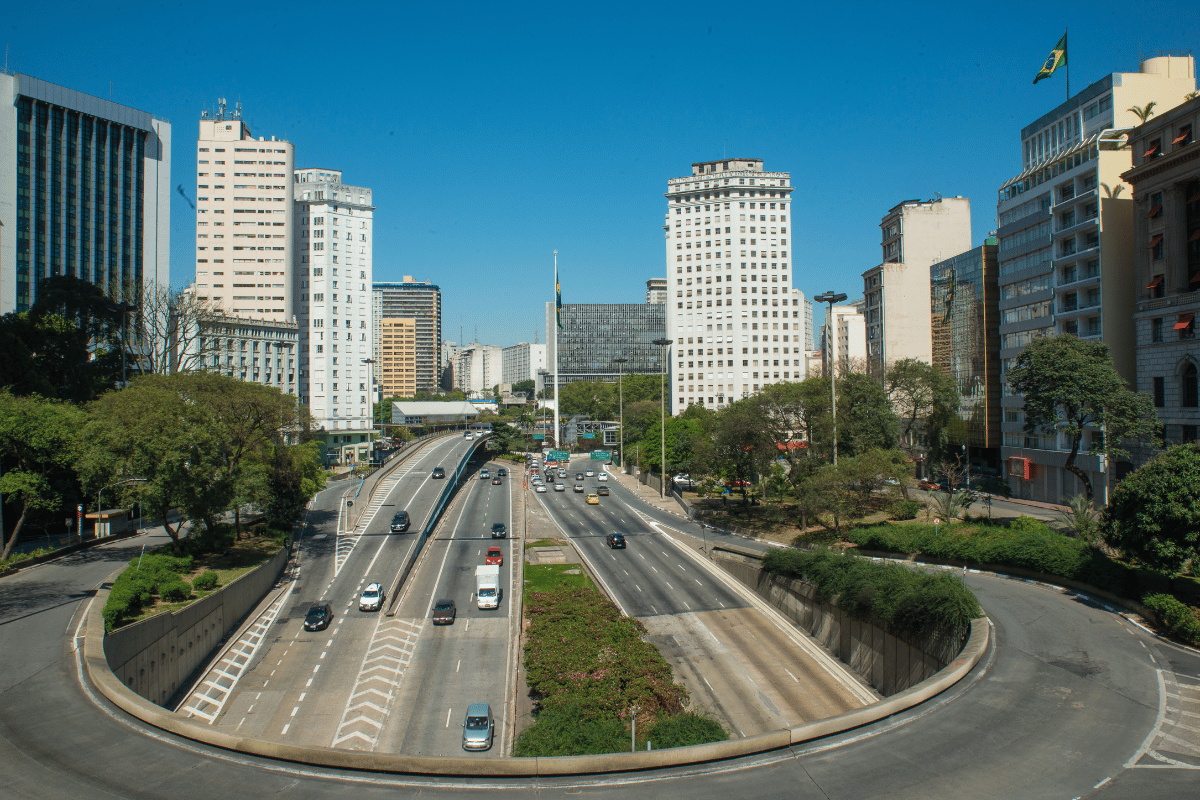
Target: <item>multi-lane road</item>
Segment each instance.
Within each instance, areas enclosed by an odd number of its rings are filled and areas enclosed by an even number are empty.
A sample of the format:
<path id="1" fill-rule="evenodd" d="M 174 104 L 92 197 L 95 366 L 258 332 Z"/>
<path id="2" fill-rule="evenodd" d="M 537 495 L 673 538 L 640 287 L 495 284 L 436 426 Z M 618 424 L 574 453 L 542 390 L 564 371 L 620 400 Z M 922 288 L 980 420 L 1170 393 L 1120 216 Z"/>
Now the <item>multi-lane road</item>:
<path id="1" fill-rule="evenodd" d="M 99 547 L 0 580 L 0 797 L 224 798 L 285 792 L 302 798 L 460 795 L 475 790 L 544 797 L 579 793 L 638 798 L 677 792 L 701 799 L 727 796 L 820 798 L 933 797 L 1175 798 L 1193 795 L 1200 770 L 1200 661 L 1194 653 L 1156 639 L 1096 603 L 1041 586 L 983 575 L 967 576 L 994 624 L 995 646 L 966 680 L 939 698 L 902 715 L 828 740 L 727 763 L 608 778 L 496 781 L 339 772 L 246 757 L 164 735 L 111 707 L 85 680 L 77 651 L 80 621 L 96 586 L 139 550 L 139 539 Z M 388 752 L 461 753 L 459 717 L 470 700 L 490 701 L 499 718 L 510 712 L 502 683 L 491 685 L 489 676 L 511 674 L 513 622 L 507 601 L 494 613 L 473 609 L 473 567 L 490 541 L 491 521 L 504 521 L 515 486 L 469 479 L 451 505 L 391 617 L 356 610 L 358 588 L 401 562 L 414 534 L 386 536 L 381 529 L 399 504 L 408 507 L 419 531 L 423 488 L 435 484 L 426 471 L 438 463 L 449 467 L 462 440 L 414 463 L 354 542 L 335 531 L 343 486 L 322 492 L 310 517 L 319 539 L 306 537 L 300 581 L 249 669 L 225 703 L 216 726 L 261 726 L 264 738 L 328 745 L 341 735 L 359 731 L 337 745 Z M 648 623 L 695 614 L 697 639 L 651 630 L 699 702 L 726 716 L 743 703 L 803 718 L 801 698 L 788 699 L 788 659 L 774 666 L 760 654 L 767 649 L 803 654 L 797 643 L 728 639 L 705 654 L 684 644 L 729 634 L 725 614 L 750 613 L 753 604 L 672 545 L 672 540 L 696 549 L 701 530 L 644 505 L 611 480 L 613 495 L 588 508 L 574 495 L 539 495 L 622 605 Z M 329 631 L 298 635 L 299 618 L 309 602 L 325 598 L 338 613 Z M 428 622 L 432 600 L 453 596 L 461 614 L 455 626 L 435 629 Z M 598 535 L 616 523 L 633 534 L 627 552 L 607 553 Z M 708 697 L 694 688 L 720 672 L 728 680 Z M 379 729 L 353 716 L 367 716 L 375 712 Z M 385 676 L 390 683 L 368 686 L 372 674 Z M 505 542 L 505 581 L 513 556 Z M 510 743 L 498 741 L 490 755 L 500 755 Z M 274 690 L 280 697 L 251 708 Z"/>

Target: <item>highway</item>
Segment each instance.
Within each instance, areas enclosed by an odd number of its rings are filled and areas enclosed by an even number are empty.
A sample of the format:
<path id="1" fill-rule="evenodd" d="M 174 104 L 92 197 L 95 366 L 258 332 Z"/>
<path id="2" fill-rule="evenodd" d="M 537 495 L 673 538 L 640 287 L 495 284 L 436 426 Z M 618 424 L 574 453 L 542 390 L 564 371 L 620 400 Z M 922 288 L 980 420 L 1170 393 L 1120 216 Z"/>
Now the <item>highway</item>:
<path id="1" fill-rule="evenodd" d="M 1154 637 L 1096 603 L 1055 589 L 978 573 L 966 577 L 994 624 L 994 647 L 963 683 L 919 708 L 837 737 L 732 762 L 624 776 L 527 780 L 445 779 L 326 770 L 241 756 L 165 735 L 111 707 L 83 677 L 77 650 L 79 623 L 97 586 L 123 563 L 136 556 L 144 540 L 165 541 L 159 533 L 93 548 L 0 580 L 0 797 L 49 799 L 122 798 L 213 800 L 287 792 L 302 798 L 460 796 L 503 793 L 511 797 L 563 798 L 583 792 L 595 797 L 656 798 L 669 791 L 695 798 L 829 798 L 1096 797 L 1108 800 L 1153 800 L 1194 796 L 1200 773 L 1200 656 Z M 643 506 L 637 510 L 671 536 L 696 548 L 709 532 Z M 342 485 L 323 492 L 314 503 L 313 524 L 333 527 Z M 348 594 L 368 572 L 353 553 L 342 569 Z M 345 706 L 328 711 L 327 722 L 311 728 L 331 736 Z M 303 574 L 302 586 L 324 586 L 327 576 Z M 427 587 L 424 602 L 450 585 Z M 444 524 L 454 524 L 458 507 L 451 507 Z"/>

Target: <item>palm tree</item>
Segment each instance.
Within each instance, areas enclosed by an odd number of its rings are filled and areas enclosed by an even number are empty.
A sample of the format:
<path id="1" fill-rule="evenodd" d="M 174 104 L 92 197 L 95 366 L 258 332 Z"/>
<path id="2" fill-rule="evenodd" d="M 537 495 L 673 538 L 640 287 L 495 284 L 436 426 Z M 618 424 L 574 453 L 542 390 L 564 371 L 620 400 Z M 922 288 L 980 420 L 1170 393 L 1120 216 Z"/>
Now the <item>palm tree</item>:
<path id="1" fill-rule="evenodd" d="M 1131 107 L 1127 110 L 1138 116 L 1141 122 L 1145 123 L 1149 117 L 1153 114 L 1153 109 L 1156 104 L 1153 100 L 1145 106 L 1140 108 L 1136 106 Z"/>

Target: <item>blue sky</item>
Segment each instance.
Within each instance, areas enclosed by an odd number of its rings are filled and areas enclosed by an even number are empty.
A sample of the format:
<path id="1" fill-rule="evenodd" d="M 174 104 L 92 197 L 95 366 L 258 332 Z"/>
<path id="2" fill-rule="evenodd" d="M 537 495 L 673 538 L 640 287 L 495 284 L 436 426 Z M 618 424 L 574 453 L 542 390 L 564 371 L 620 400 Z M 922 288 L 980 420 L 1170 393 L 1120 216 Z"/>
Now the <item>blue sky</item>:
<path id="1" fill-rule="evenodd" d="M 668 3 L 175 4 L 20 4 L 2 18 L 10 69 L 106 98 L 132 106 L 172 121 L 174 182 L 194 195 L 194 141 L 200 112 L 221 97 L 240 102 L 255 135 L 278 136 L 296 143 L 297 165 L 343 169 L 344 181 L 375 190 L 375 280 L 429 279 L 443 288 L 443 337 L 505 345 L 545 338 L 544 303 L 552 297 L 552 251 L 558 249 L 564 302 L 643 302 L 646 279 L 665 275 L 662 225 L 667 178 L 689 174 L 691 162 L 738 156 L 763 158 L 765 169 L 792 172 L 794 284 L 809 296 L 829 289 L 861 297 L 861 272 L 879 262 L 879 218 L 901 200 L 960 195 L 971 198 L 974 245 L 994 229 L 996 188 L 1019 171 L 1019 129 L 1067 98 L 1062 73 L 1033 86 L 1030 81 L 1068 24 L 1073 93 L 1112 71 L 1137 71 L 1139 51 L 1200 49 L 1200 16 L 1190 2 L 1131 5 L 1108 1 L 1089 3 L 922 4 Z M 185 285 L 194 278 L 194 214 L 178 195 L 172 205 L 172 284 Z"/>

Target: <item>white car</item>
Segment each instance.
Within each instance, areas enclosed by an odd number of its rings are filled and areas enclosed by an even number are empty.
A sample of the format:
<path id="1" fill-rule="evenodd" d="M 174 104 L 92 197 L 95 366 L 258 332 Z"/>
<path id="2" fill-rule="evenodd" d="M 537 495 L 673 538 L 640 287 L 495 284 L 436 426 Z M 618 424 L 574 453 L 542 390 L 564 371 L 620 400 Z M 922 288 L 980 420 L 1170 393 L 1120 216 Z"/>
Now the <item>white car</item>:
<path id="1" fill-rule="evenodd" d="M 376 583 L 370 583 L 364 590 L 360 598 L 359 605 L 360 611 L 376 611 L 380 610 L 384 597 L 384 593 L 380 584 Z"/>
<path id="2" fill-rule="evenodd" d="M 586 477 L 594 477 L 596 472 L 592 469 L 587 469 L 585 473 Z"/>
<path id="3" fill-rule="evenodd" d="M 539 482 L 535 487 L 535 493 L 545 493 L 547 490 L 545 484 Z"/>
<path id="4" fill-rule="evenodd" d="M 559 492 L 565 492 L 565 485 L 560 482 L 554 484 L 554 491 Z"/>
<path id="5" fill-rule="evenodd" d="M 597 476 L 597 481 L 608 481 L 608 474 L 605 472 L 600 472 Z"/>

